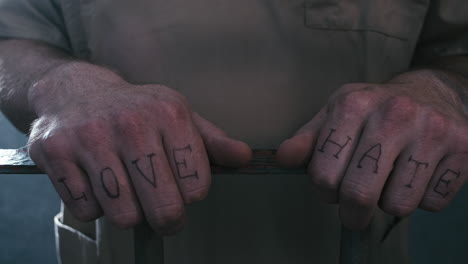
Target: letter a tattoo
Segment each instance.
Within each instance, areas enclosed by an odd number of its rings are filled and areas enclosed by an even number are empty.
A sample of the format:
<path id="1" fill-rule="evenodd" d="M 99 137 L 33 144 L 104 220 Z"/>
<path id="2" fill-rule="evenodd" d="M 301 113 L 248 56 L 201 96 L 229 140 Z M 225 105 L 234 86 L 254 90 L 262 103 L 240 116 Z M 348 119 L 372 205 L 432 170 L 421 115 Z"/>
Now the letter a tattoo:
<path id="1" fill-rule="evenodd" d="M 342 145 L 330 139 L 330 138 L 332 135 L 336 130 L 334 129 L 330 129 L 330 133 L 329 134 L 323 143 L 321 147 L 321 148 L 318 149 L 318 151 L 324 153 L 324 150 L 327 143 L 330 143 L 334 145 L 338 146 L 339 150 L 334 154 L 332 155 L 337 159 L 338 159 L 341 152 L 347 145 L 352 139 L 348 136 L 346 142 Z"/>
<path id="2" fill-rule="evenodd" d="M 82 195 L 78 197 L 74 197 L 71 191 L 65 181 L 67 180 L 64 178 L 60 178 L 59 177 L 58 182 L 63 184 L 68 193 L 73 200 L 77 200 L 84 199 L 86 201 L 87 201 L 87 197 L 85 193 L 83 192 L 82 191 Z"/>
<path id="3" fill-rule="evenodd" d="M 132 161 L 132 163 L 143 178 L 147 181 L 155 188 L 157 187 L 156 181 L 156 177 L 154 169 L 153 160 L 152 158 L 156 155 L 153 153 L 147 155 L 148 158 L 151 166 L 151 178 L 150 178 L 146 175 L 143 172 L 138 165 L 139 159 Z"/>
<path id="4" fill-rule="evenodd" d="M 381 145 L 380 143 L 373 146 L 368 150 L 367 150 L 361 158 L 358 163 L 357 168 L 362 168 L 362 163 L 365 158 L 367 158 L 373 160 L 375 163 L 373 172 L 376 174 L 378 173 L 378 164 L 381 154 Z M 377 155 L 373 156 L 371 154 L 371 152 L 373 152 L 372 154 L 376 154 Z M 375 150 L 375 151 L 372 150 L 376 149 Z"/>

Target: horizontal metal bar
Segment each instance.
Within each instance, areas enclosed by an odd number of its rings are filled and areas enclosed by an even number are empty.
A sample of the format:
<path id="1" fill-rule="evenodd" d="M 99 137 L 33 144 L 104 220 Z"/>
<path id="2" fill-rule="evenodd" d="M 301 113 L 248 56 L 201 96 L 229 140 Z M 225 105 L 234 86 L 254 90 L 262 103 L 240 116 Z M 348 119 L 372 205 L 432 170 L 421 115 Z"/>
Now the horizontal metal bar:
<path id="1" fill-rule="evenodd" d="M 248 165 L 242 168 L 230 168 L 213 165 L 210 167 L 213 174 L 305 174 L 305 168 L 293 169 L 287 169 L 278 167 L 275 160 L 275 156 L 276 150 L 254 150 L 253 154 L 253 158 Z M 22 148 L 20 149 L 0 149 L 0 174 L 43 174 L 43 173 L 30 158 L 26 148 Z"/>
<path id="2" fill-rule="evenodd" d="M 213 174 L 306 174 L 306 168 L 290 169 L 280 168 L 276 163 L 276 157 L 275 159 L 276 150 L 269 149 L 265 150 L 253 150 L 253 158 L 246 167 L 240 168 L 228 168 L 214 165 L 210 167 Z M 30 158 L 26 148 L 18 149 L 0 149 L 0 174 L 44 174 Z M 341 249 L 340 264 L 358 264 L 366 257 L 361 254 L 365 254 L 361 249 L 362 246 L 359 239 L 361 233 L 348 231 L 342 227 L 341 240 Z"/>

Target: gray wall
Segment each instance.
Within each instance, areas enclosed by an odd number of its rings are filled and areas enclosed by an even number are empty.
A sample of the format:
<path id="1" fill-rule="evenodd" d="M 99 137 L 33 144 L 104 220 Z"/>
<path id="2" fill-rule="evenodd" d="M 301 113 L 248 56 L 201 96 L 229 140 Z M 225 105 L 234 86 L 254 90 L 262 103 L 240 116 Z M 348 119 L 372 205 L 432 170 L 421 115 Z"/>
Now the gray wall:
<path id="1" fill-rule="evenodd" d="M 55 193 L 46 175 L 0 175 L 0 264 L 30 264 L 34 263 L 43 264 L 56 264 L 55 254 L 53 224 L 53 217 L 59 210 L 60 203 L 58 197 Z M 2 114 L 0 114 L 0 148 L 17 148 L 25 145 L 26 138 L 12 127 Z"/>
<path id="2" fill-rule="evenodd" d="M 0 175 L 0 264 L 20 264 L 39 263 L 56 264 L 55 255 L 52 217 L 59 211 L 59 199 L 45 175 Z M 411 224 L 410 241 L 410 252 L 415 264 L 440 263 L 468 263 L 468 188 L 465 187 L 452 204 L 444 212 L 435 214 L 421 211 L 417 211 L 413 217 Z M 26 139 L 12 127 L 0 113 L 0 148 L 18 148 L 25 144 Z"/>

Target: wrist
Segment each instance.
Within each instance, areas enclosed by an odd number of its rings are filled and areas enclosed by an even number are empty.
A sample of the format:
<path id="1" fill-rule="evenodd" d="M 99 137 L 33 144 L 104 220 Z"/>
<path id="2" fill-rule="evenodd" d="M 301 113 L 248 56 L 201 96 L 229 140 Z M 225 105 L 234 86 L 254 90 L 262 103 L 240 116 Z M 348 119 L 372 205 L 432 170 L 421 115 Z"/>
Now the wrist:
<path id="1" fill-rule="evenodd" d="M 468 84 L 457 74 L 443 69 L 431 68 L 419 69 L 401 74 L 392 79 L 389 83 L 397 83 L 410 84 L 408 86 L 421 87 L 422 89 L 421 93 L 430 94 L 441 99 L 445 99 L 445 101 L 468 117 Z"/>

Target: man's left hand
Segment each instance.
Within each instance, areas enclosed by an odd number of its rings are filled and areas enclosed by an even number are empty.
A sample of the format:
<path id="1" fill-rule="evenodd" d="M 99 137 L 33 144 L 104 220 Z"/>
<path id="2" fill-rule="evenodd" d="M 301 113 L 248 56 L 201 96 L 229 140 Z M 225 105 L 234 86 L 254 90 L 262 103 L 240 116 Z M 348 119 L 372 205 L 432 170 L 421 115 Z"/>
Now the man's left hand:
<path id="1" fill-rule="evenodd" d="M 431 211 L 438 211 L 447 206 L 460 189 L 467 178 L 468 170 L 468 116 L 460 99 L 451 85 L 459 85 L 455 82 L 450 82 L 451 75 L 433 70 L 420 70 L 400 75 L 385 84 L 374 84 L 362 83 L 345 85 L 336 91 L 324 108 L 291 138 L 282 143 L 277 154 L 278 162 L 286 167 L 295 167 L 308 165 L 308 173 L 311 177 L 314 191 L 322 200 L 332 203 L 339 203 L 341 220 L 345 226 L 351 229 L 362 229 L 368 225 L 378 205 L 389 214 L 400 217 L 407 216 L 419 207 Z"/>

